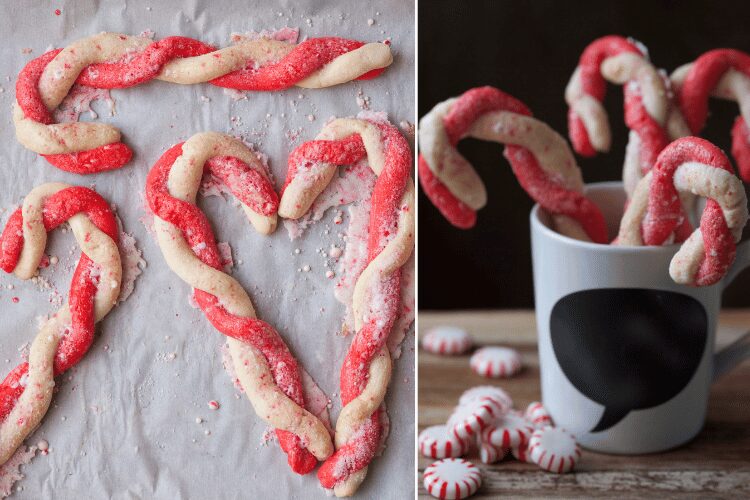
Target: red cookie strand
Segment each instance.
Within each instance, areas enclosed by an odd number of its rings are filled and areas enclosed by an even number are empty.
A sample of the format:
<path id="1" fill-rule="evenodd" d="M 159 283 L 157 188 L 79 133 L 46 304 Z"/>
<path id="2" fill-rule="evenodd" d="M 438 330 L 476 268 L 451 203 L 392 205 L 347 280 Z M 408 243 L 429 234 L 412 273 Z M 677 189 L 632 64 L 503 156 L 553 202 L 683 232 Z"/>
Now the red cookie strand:
<path id="1" fill-rule="evenodd" d="M 52 115 L 43 102 L 39 93 L 38 84 L 44 69 L 47 65 L 63 49 L 54 49 L 31 61 L 20 71 L 16 84 L 16 99 L 18 104 L 24 113 L 25 117 L 37 122 L 48 125 L 54 122 Z"/>
<path id="2" fill-rule="evenodd" d="M 265 91 L 281 90 L 292 87 L 338 57 L 364 46 L 364 42 L 333 37 L 307 39 L 296 45 L 281 60 L 255 68 L 252 60 L 248 61 L 245 67 L 210 81 L 212 85 L 240 90 Z M 152 43 L 140 52 L 118 61 L 93 64 L 84 69 L 77 78 L 76 83 L 90 87 L 108 89 L 132 87 L 149 81 L 158 76 L 165 64 L 176 58 L 194 57 L 217 51 L 215 47 L 187 37 L 173 36 Z M 41 155 L 54 166 L 73 173 L 88 174 L 120 168 L 132 158 L 132 152 L 124 143 L 116 143 L 77 153 L 60 155 Z M 54 49 L 31 61 L 20 72 L 16 87 L 17 101 L 26 118 L 48 125 L 54 123 L 51 112 L 44 105 L 39 92 L 38 84 L 45 67 L 62 49 Z M 362 80 L 375 78 L 386 69 L 380 68 L 366 72 L 355 79 Z"/>
<path id="3" fill-rule="evenodd" d="M 728 71 L 733 70 L 750 77 L 750 55 L 741 51 L 733 49 L 716 49 L 707 52 L 696 59 L 685 78 L 679 92 L 679 102 L 686 121 L 692 133 L 698 135 L 703 128 L 708 116 L 708 101 L 711 94 L 721 79 Z M 732 128 L 732 153 L 737 163 L 740 175 L 745 182 L 750 182 L 750 136 L 748 128 L 742 116 L 738 116 Z"/>
<path id="4" fill-rule="evenodd" d="M 623 37 L 615 35 L 609 35 L 596 40 L 585 48 L 579 60 L 580 76 L 583 92 L 600 102 L 604 99 L 606 92 L 606 81 L 601 74 L 600 68 L 603 61 L 608 58 L 623 53 L 632 53 L 643 55 L 641 51 L 636 44 Z M 575 151 L 582 156 L 587 157 L 595 156 L 596 152 L 590 141 L 588 134 L 583 122 L 573 110 L 569 109 L 568 114 L 569 136 Z"/>
<path id="5" fill-rule="evenodd" d="M 607 243 L 607 232 L 605 220 L 598 207 L 582 194 L 567 189 L 561 186 L 542 169 L 533 154 L 524 147 L 509 144 L 505 147 L 504 154 L 523 189 L 527 191 L 531 198 L 550 213 L 568 216 L 579 222 L 592 241 L 599 243 Z M 451 145 L 455 146 L 468 131 L 474 122 L 484 114 L 496 111 L 506 111 L 528 116 L 532 115 L 530 110 L 520 101 L 496 88 L 487 86 L 469 90 L 460 96 L 453 104 L 443 120 L 443 124 Z M 476 212 L 461 201 L 434 175 L 424 157 L 420 154 L 418 167 L 420 182 L 425 193 L 430 200 L 454 226 L 465 229 L 473 227 L 476 221 Z"/>
<path id="6" fill-rule="evenodd" d="M 732 128 L 732 144 L 731 151 L 737 165 L 740 176 L 745 183 L 750 183 L 750 129 L 742 116 L 738 116 L 735 121 Z"/>
<path id="7" fill-rule="evenodd" d="M 640 140 L 639 156 L 642 174 L 645 175 L 655 163 L 659 153 L 669 144 L 670 140 L 666 128 L 661 126 L 648 112 L 643 102 L 643 97 L 639 88 L 635 86 L 626 84 L 623 89 L 624 99 L 624 115 L 626 126 L 631 130 L 635 131 Z"/>
<path id="8" fill-rule="evenodd" d="M 288 186 L 296 176 L 300 167 L 309 166 L 317 162 L 329 163 L 336 165 L 352 165 L 366 156 L 366 152 L 363 141 L 359 135 L 354 134 L 339 141 L 317 140 L 304 143 L 292 151 L 288 158 L 288 169 L 286 179 L 281 191 L 282 196 Z"/>
<path id="9" fill-rule="evenodd" d="M 252 346 L 264 355 L 269 365 L 275 384 L 292 400 L 301 407 L 305 407 L 300 371 L 297 361 L 274 328 L 260 319 L 234 316 L 223 307 L 217 297 L 197 289 L 193 291 L 195 300 L 213 326 L 222 333 Z M 157 161 L 148 176 L 146 193 L 149 206 L 155 215 L 179 228 L 189 245 L 204 263 L 216 269 L 221 269 L 221 259 L 212 229 L 206 216 L 197 206 L 173 197 L 169 193 L 167 185 L 168 176 L 174 162 L 182 153 L 182 142 L 172 147 Z M 262 213 L 270 214 L 275 213 L 278 207 L 278 200 L 269 181 L 260 175 L 236 176 L 238 172 L 251 173 L 252 169 L 236 158 L 218 157 L 207 161 L 207 169 L 224 180 L 241 179 L 249 184 L 232 184 L 228 186 L 235 195 L 254 209 L 260 207 Z M 299 474 L 306 474 L 316 466 L 317 460 L 305 447 L 299 437 L 287 431 L 275 429 L 280 445 L 287 454 L 290 467 Z"/>
<path id="10" fill-rule="evenodd" d="M 418 158 L 418 175 L 420 183 L 425 194 L 432 203 L 451 224 L 460 229 L 470 229 L 476 225 L 477 216 L 477 212 L 468 206 L 451 193 L 449 189 L 434 175 L 424 157 L 420 154 Z"/>
<path id="11" fill-rule="evenodd" d="M 686 137 L 675 141 L 662 151 L 653 170 L 653 178 L 649 187 L 648 217 L 643 224 L 643 240 L 646 245 L 662 245 L 681 222 L 684 212 L 673 178 L 678 166 L 688 162 L 697 162 L 733 173 L 731 163 L 720 149 L 708 141 L 695 137 Z M 701 217 L 700 227 L 704 243 L 705 255 L 695 279 L 696 286 L 706 286 L 714 283 L 724 276 L 736 253 L 736 243 L 724 217 L 721 207 L 714 199 L 708 199 Z"/>
<path id="12" fill-rule="evenodd" d="M 78 174 L 88 174 L 95 173 L 117 169 L 129 162 L 132 157 L 132 152 L 128 146 L 121 142 L 117 142 L 101 146 L 94 149 L 75 153 L 67 153 L 51 155 L 41 155 L 52 165 L 62 170 Z"/>
<path id="13" fill-rule="evenodd" d="M 509 146 L 505 150 L 504 155 L 509 162 L 520 184 L 529 195 L 536 202 L 549 213 L 568 216 L 576 220 L 583 228 L 586 233 L 593 242 L 607 244 L 608 236 L 605 219 L 599 207 L 581 193 L 568 190 L 555 183 L 541 167 L 532 153 L 528 150 L 519 146 Z"/>
<path id="14" fill-rule="evenodd" d="M 399 215 L 403 209 L 401 202 L 411 173 L 412 158 L 408 143 L 396 128 L 386 123 L 377 123 L 385 149 L 385 163 L 377 179 L 372 193 L 368 237 L 368 263 L 380 254 L 397 230 Z M 384 302 L 377 305 L 378 311 L 355 335 L 341 369 L 340 382 L 341 399 L 344 406 L 360 395 L 367 385 L 369 365 L 385 345 L 389 334 L 400 313 L 400 269 L 381 279 L 379 285 Z M 360 428 L 349 442 L 338 448 L 319 470 L 318 477 L 323 487 L 330 489 L 370 463 L 380 447 L 383 437 L 383 409 L 382 405 Z M 361 159 L 365 153 L 361 138 L 356 134 L 338 141 L 310 141 L 300 146 L 291 155 L 286 186 L 302 164 L 320 162 L 346 165 Z"/>
<path id="15" fill-rule="evenodd" d="M 58 346 L 54 362 L 54 376 L 59 375 L 78 363 L 88 350 L 93 340 L 95 319 L 94 312 L 94 300 L 98 283 L 98 267 L 86 254 L 82 253 L 72 279 L 68 302 L 71 314 L 71 325 L 64 334 Z M 49 232 L 79 213 L 86 215 L 93 224 L 116 242 L 118 238 L 117 222 L 107 202 L 91 189 L 80 187 L 68 187 L 44 199 L 43 218 L 44 229 Z M 11 216 L 0 238 L 0 266 L 5 272 L 12 273 L 17 264 L 24 244 L 23 229 L 23 217 L 20 207 Z M 12 410 L 26 387 L 21 383 L 28 370 L 28 363 L 24 362 L 12 370 L 0 385 L 0 421 L 4 420 Z"/>
<path id="16" fill-rule="evenodd" d="M 521 101 L 493 87 L 486 86 L 468 90 L 458 98 L 444 119 L 445 129 L 451 144 L 455 146 L 461 138 L 465 135 L 476 120 L 486 113 L 494 111 L 506 111 L 527 116 L 532 116 L 530 109 Z"/>

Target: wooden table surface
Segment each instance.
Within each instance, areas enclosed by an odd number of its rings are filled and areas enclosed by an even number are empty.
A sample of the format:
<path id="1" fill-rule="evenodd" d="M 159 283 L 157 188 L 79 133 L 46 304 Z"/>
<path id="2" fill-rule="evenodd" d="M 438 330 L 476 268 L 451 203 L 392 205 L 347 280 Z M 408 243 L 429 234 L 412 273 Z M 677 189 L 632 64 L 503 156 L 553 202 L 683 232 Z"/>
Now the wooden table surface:
<path id="1" fill-rule="evenodd" d="M 553 497 L 558 498 L 610 497 L 629 498 L 750 498 L 750 361 L 746 361 L 717 381 L 712 388 L 705 428 L 695 440 L 675 450 L 663 453 L 637 456 L 615 456 L 584 451 L 575 473 L 562 475 L 550 474 L 532 465 L 509 460 L 492 465 L 482 465 L 476 456 L 467 457 L 482 468 L 483 486 L 473 498 Z M 536 330 L 533 311 L 488 311 L 480 312 L 419 312 L 419 334 L 433 326 L 444 324 L 460 326 L 470 331 L 478 345 L 499 344 L 513 347 L 521 353 L 525 367 L 521 374 L 513 378 L 500 380 L 499 385 L 509 392 L 518 408 L 523 409 L 529 403 L 540 399 L 539 370 L 536 342 Z M 445 423 L 460 394 L 467 388 L 489 382 L 469 370 L 469 355 L 450 357 L 432 355 L 419 348 L 418 402 L 419 406 L 418 423 L 420 431 L 427 426 Z M 723 310 L 716 342 L 719 347 L 735 340 L 750 329 L 750 310 Z M 422 472 L 433 460 L 419 456 L 418 498 L 431 499 L 422 485 Z"/>

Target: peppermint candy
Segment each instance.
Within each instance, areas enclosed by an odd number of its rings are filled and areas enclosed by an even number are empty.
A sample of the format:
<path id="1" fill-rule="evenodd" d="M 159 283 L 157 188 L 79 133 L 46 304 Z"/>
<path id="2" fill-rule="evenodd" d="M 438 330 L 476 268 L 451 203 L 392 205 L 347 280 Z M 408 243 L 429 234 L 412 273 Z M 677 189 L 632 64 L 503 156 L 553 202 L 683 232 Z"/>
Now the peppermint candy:
<path id="1" fill-rule="evenodd" d="M 546 409 L 541 402 L 531 402 L 525 410 L 524 416 L 537 428 L 541 428 L 553 425 L 552 419 Z"/>
<path id="2" fill-rule="evenodd" d="M 529 421 L 518 411 L 512 411 L 507 413 L 485 428 L 482 432 L 482 442 L 488 444 L 507 450 L 521 445 L 527 443 L 530 437 L 535 430 Z"/>
<path id="3" fill-rule="evenodd" d="M 514 458 L 518 461 L 528 463 L 532 463 L 528 454 L 528 442 L 525 443 L 511 449 L 511 453 Z"/>
<path id="4" fill-rule="evenodd" d="M 507 455 L 507 450 L 499 447 L 494 446 L 485 442 L 482 442 L 479 447 L 480 459 L 483 463 L 488 464 L 492 464 L 497 462 L 503 459 Z"/>
<path id="5" fill-rule="evenodd" d="M 465 391 L 462 394 L 459 399 L 459 405 L 465 405 L 473 400 L 485 397 L 492 399 L 495 403 L 503 409 L 503 413 L 509 410 L 513 407 L 513 401 L 506 391 L 498 387 L 487 385 L 485 386 L 476 386 Z"/>
<path id="6" fill-rule="evenodd" d="M 528 451 L 531 461 L 547 471 L 557 473 L 566 473 L 573 469 L 580 458 L 581 452 L 579 447 L 574 437 L 562 428 L 550 427 L 535 430 L 529 442 Z"/>
<path id="7" fill-rule="evenodd" d="M 472 463 L 460 458 L 447 458 L 434 463 L 425 469 L 424 476 L 424 487 L 433 497 L 446 500 L 458 500 L 473 495 L 481 485 L 482 479 L 479 469 Z"/>
<path id="8" fill-rule="evenodd" d="M 518 373 L 521 368 L 521 358 L 518 352 L 513 349 L 502 347 L 485 347 L 476 351 L 472 356 L 470 360 L 470 365 L 473 371 L 479 375 L 489 378 L 499 378 L 510 377 Z"/>
<path id="9" fill-rule="evenodd" d="M 460 328 L 451 326 L 438 326 L 428 331 L 425 335 L 422 341 L 422 345 L 425 350 L 434 354 L 445 355 L 456 355 L 464 353 L 470 349 L 473 343 L 472 337 L 464 330 Z"/>
<path id="10" fill-rule="evenodd" d="M 457 437 L 444 425 L 436 425 L 424 429 L 419 435 L 418 440 L 420 453 L 426 457 L 437 459 L 460 457 L 468 452 L 469 446 L 467 442 Z"/>
<path id="11" fill-rule="evenodd" d="M 560 428 L 552 427 L 552 419 L 542 404 L 536 401 L 529 404 L 523 412 L 514 410 L 512 398 L 501 388 L 489 385 L 468 388 L 460 397 L 458 405 L 450 416 L 446 425 L 431 426 L 421 432 L 418 439 L 420 452 L 426 457 L 439 458 L 453 458 L 473 453 L 473 444 L 477 445 L 478 458 L 485 464 L 492 464 L 502 461 L 510 454 L 519 462 L 532 463 L 549 472 L 564 473 L 573 469 L 582 455 L 573 435 Z M 463 498 L 476 491 L 453 482 L 430 479 L 425 473 L 425 486 L 432 495 L 441 498 Z M 455 464 L 470 464 L 465 461 L 455 461 Z"/>
<path id="12" fill-rule="evenodd" d="M 448 420 L 448 427 L 458 439 L 468 439 L 479 433 L 495 419 L 501 416 L 505 411 L 494 398 L 483 396 L 459 405 L 455 408 L 453 413 Z"/>

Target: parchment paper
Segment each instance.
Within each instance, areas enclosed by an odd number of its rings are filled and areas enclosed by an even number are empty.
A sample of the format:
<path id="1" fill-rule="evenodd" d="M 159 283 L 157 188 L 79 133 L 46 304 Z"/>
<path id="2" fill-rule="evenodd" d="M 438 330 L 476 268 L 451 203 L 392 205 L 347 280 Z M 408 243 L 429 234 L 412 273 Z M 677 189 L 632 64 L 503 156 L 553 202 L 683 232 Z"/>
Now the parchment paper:
<path id="1" fill-rule="evenodd" d="M 148 264 L 129 299 L 104 318 L 90 352 L 77 367 L 59 379 L 52 407 L 28 444 L 48 439 L 51 453 L 38 456 L 22 470 L 27 477 L 16 484 L 15 498 L 324 498 L 314 473 L 303 477 L 291 473 L 276 442 L 262 444 L 267 427 L 255 415 L 245 396 L 238 393 L 222 366 L 221 345 L 226 341 L 189 302 L 189 287 L 166 267 L 162 254 L 141 220 L 145 213 L 143 194 L 148 169 L 168 147 L 200 131 L 213 130 L 241 135 L 267 156 L 278 188 L 285 177 L 287 155 L 294 146 L 315 136 L 330 116 L 353 116 L 369 103 L 371 110 L 388 112 L 391 122 L 414 121 L 414 14 L 412 1 L 214 1 L 152 2 L 4 2 L 0 7 L 0 124 L 0 206 L 9 210 L 37 184 L 54 181 L 91 186 L 116 206 L 126 231 L 134 235 Z M 117 108 L 113 117 L 105 101 L 93 103 L 100 120 L 115 124 L 134 151 L 134 160 L 119 171 L 85 177 L 62 173 L 16 142 L 11 117 L 16 75 L 26 62 L 48 50 L 101 31 L 136 34 L 152 29 L 157 39 L 172 35 L 190 36 L 218 46 L 228 46 L 231 33 L 279 29 L 287 26 L 300 28 L 300 38 L 333 35 L 371 41 L 392 39 L 395 62 L 380 79 L 314 91 L 294 89 L 286 92 L 250 94 L 241 101 L 210 85 L 179 86 L 158 82 L 112 92 Z M 345 308 L 333 298 L 334 281 L 325 277 L 324 258 L 315 250 L 342 243 L 335 230 L 323 233 L 337 212 L 333 210 L 293 243 L 283 226 L 267 238 L 255 233 L 234 203 L 211 197 L 200 203 L 212 222 L 218 241 L 228 241 L 236 264 L 232 273 L 249 291 L 260 317 L 276 326 L 308 372 L 332 400 L 334 419 L 340 408 L 338 393 L 339 369 L 351 338 L 338 335 Z M 408 333 L 386 399 L 392 425 L 384 455 L 373 462 L 359 498 L 411 498 L 414 493 L 414 335 Z M 20 350 L 37 332 L 37 317 L 57 310 L 55 289 L 65 296 L 78 250 L 71 235 L 55 232 L 48 254 L 59 256 L 60 263 L 43 274 L 53 283 L 50 289 L 3 274 L 0 278 L 0 309 L 3 319 L 0 359 L 3 375 L 21 360 Z M 219 410 L 209 410 L 209 400 L 219 401 Z M 297 272 L 307 264 L 310 272 Z"/>

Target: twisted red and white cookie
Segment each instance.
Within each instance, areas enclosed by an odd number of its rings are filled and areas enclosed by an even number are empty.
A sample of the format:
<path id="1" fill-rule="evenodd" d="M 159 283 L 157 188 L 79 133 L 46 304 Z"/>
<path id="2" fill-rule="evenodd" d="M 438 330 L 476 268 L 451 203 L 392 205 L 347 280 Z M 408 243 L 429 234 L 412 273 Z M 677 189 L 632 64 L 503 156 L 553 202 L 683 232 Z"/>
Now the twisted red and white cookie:
<path id="1" fill-rule="evenodd" d="M 611 134 L 606 111 L 603 105 L 607 81 L 623 85 L 625 118 L 626 125 L 631 130 L 623 170 L 623 180 L 626 191 L 630 197 L 638 182 L 653 166 L 659 153 L 673 139 L 690 134 L 677 105 L 671 99 L 669 79 L 649 61 L 647 49 L 637 41 L 619 36 L 609 35 L 596 40 L 585 48 L 565 91 L 565 98 L 569 107 L 568 118 L 570 139 L 577 153 L 589 157 L 599 152 L 608 152 L 611 144 Z"/>
<path id="2" fill-rule="evenodd" d="M 257 156 L 239 140 L 224 134 L 207 132 L 194 135 L 185 142 L 173 146 L 158 160 L 148 175 L 146 193 L 149 206 L 155 216 L 154 224 L 159 245 L 169 266 L 179 277 L 192 286 L 194 299 L 214 327 L 229 338 L 229 350 L 239 381 L 258 415 L 275 428 L 282 449 L 287 453 L 290 467 L 299 474 L 306 474 L 333 452 L 331 437 L 325 425 L 305 408 L 301 370 L 296 360 L 276 330 L 269 324 L 257 318 L 249 295 L 236 280 L 224 272 L 215 238 L 206 216 L 196 205 L 196 198 L 205 169 L 222 180 L 240 201 L 247 216 L 258 232 L 269 235 L 275 228 L 278 198 L 263 166 Z"/>
<path id="3" fill-rule="evenodd" d="M 290 154 L 288 171 L 279 207 L 279 214 L 284 218 L 298 219 L 308 212 L 312 204 L 333 178 L 340 165 L 349 165 L 366 158 L 370 167 L 377 177 L 372 194 L 367 249 L 368 264 L 356 281 L 353 299 L 353 306 L 356 331 L 341 370 L 340 389 L 343 408 L 337 420 L 335 440 L 336 451 L 317 472 L 320 482 L 327 489 L 333 488 L 337 496 L 353 495 L 366 476 L 368 467 L 385 439 L 385 409 L 383 403 L 391 374 L 391 358 L 385 343 L 400 313 L 400 291 L 401 269 L 412 254 L 415 234 L 414 191 L 412 178 L 412 156 L 407 142 L 398 129 L 387 121 L 372 117 L 368 119 L 336 119 L 325 126 L 315 140 L 304 143 Z"/>
<path id="4" fill-rule="evenodd" d="M 120 130 L 110 125 L 99 123 L 54 123 L 52 113 L 61 103 L 75 83 L 97 88 L 127 88 L 156 79 L 179 84 L 211 83 L 218 86 L 241 90 L 277 90 L 295 86 L 310 88 L 322 88 L 357 79 L 369 79 L 378 75 L 393 61 L 388 43 L 366 43 L 334 37 L 312 38 L 296 44 L 266 38 L 246 39 L 228 47 L 219 49 L 194 39 L 176 36 L 157 41 L 115 33 L 101 33 L 74 42 L 63 49 L 55 49 L 29 62 L 19 75 L 16 87 L 16 101 L 13 111 L 17 139 L 25 147 L 43 156 L 48 162 L 61 169 L 81 174 L 86 174 L 119 168 L 130 160 L 132 152 L 121 140 Z"/>
<path id="5" fill-rule="evenodd" d="M 661 245 L 673 242 L 675 232 L 682 223 L 684 211 L 679 193 L 684 192 L 707 198 L 699 226 L 682 245 L 670 263 L 670 274 L 675 282 L 688 285 L 703 286 L 714 284 L 726 274 L 735 257 L 737 243 L 748 220 L 747 198 L 742 183 L 734 174 L 729 160 L 720 149 L 707 141 L 696 137 L 686 137 L 673 142 L 661 152 L 653 169 L 639 184 L 621 222 L 617 245 Z"/>
<path id="6" fill-rule="evenodd" d="M 55 386 L 54 377 L 76 365 L 84 356 L 93 342 L 95 326 L 113 308 L 119 295 L 122 278 L 121 256 L 117 245 L 118 237 L 117 223 L 110 207 L 104 199 L 91 189 L 58 183 L 49 183 L 38 186 L 27 195 L 22 206 L 11 215 L 0 238 L 0 266 L 6 272 L 15 274 L 22 279 L 33 278 L 43 258 L 48 233 L 67 221 L 81 250 L 81 255 L 73 275 L 67 304 L 45 322 L 31 344 L 28 360 L 12 370 L 0 385 L 0 466 L 9 459 L 27 436 L 35 430 L 48 410 Z"/>
<path id="7" fill-rule="evenodd" d="M 506 144 L 504 154 L 523 189 L 553 217 L 557 231 L 574 238 L 602 243 L 606 242 L 607 234 L 604 218 L 598 207 L 582 194 L 583 184 L 580 171 L 570 149 L 564 139 L 545 124 L 531 116 L 530 110 L 521 102 L 496 88 L 480 87 L 438 104 L 420 120 L 419 133 L 420 154 L 418 167 L 421 185 L 429 199 L 452 224 L 460 228 L 471 228 L 476 222 L 476 212 L 486 204 L 487 194 L 483 183 L 472 166 L 456 149 L 457 143 L 466 136 Z"/>
<path id="8" fill-rule="evenodd" d="M 740 175 L 746 182 L 750 182 L 750 129 L 748 125 L 750 121 L 750 55 L 736 49 L 714 49 L 703 54 L 692 63 L 680 67 L 672 73 L 671 79 L 679 97 L 679 102 L 691 133 L 698 136 L 707 121 L 709 96 L 736 101 L 740 108 L 740 114 L 736 119 L 732 128 L 732 154 L 736 161 Z"/>

